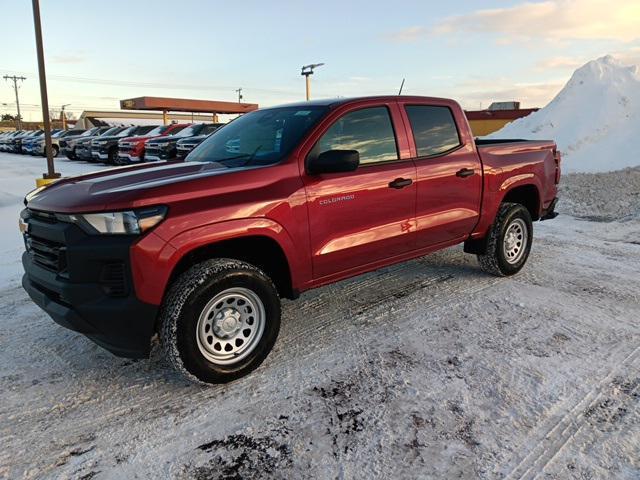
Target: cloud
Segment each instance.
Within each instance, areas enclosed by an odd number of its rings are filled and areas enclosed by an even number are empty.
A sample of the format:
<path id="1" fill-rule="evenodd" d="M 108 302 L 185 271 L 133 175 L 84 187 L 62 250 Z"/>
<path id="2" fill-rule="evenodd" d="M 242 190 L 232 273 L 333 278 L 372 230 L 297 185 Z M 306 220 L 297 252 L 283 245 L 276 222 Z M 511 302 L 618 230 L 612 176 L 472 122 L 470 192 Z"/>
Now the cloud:
<path id="1" fill-rule="evenodd" d="M 565 70 L 574 70 L 583 65 L 588 60 L 584 60 L 577 58 L 559 56 L 542 60 L 536 63 L 535 69 L 539 71 L 546 71 L 550 69 Z"/>
<path id="2" fill-rule="evenodd" d="M 501 44 L 509 43 L 515 40 L 541 39 L 555 41 L 595 39 L 604 40 L 614 40 L 628 42 L 640 38 L 640 2 L 636 0 L 556 0 L 537 3 L 525 2 L 512 7 L 480 10 L 467 14 L 448 17 L 430 27 L 412 26 L 394 33 L 389 37 L 393 40 L 402 42 L 413 41 L 432 35 L 450 35 L 460 33 L 489 33 L 498 35 Z"/>
<path id="3" fill-rule="evenodd" d="M 552 81 L 548 83 L 512 84 L 507 84 L 497 85 L 493 82 L 489 83 L 480 82 L 476 84 L 465 84 L 453 90 L 457 92 L 456 96 L 465 109 L 475 110 L 479 109 L 481 103 L 483 108 L 487 108 L 491 102 L 498 101 L 520 101 L 523 108 L 538 107 L 544 107 L 560 91 L 565 83 Z"/>

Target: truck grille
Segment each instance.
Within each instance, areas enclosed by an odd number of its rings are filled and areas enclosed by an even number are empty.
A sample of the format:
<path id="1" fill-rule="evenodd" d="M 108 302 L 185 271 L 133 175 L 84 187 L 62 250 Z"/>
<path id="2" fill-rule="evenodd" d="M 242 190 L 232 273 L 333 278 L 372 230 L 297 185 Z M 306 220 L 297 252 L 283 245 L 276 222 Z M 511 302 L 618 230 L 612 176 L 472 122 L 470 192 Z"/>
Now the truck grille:
<path id="1" fill-rule="evenodd" d="M 67 267 L 66 250 L 64 245 L 48 240 L 27 235 L 25 239 L 27 250 L 35 263 L 44 268 L 57 273 L 61 273 L 65 272 Z"/>

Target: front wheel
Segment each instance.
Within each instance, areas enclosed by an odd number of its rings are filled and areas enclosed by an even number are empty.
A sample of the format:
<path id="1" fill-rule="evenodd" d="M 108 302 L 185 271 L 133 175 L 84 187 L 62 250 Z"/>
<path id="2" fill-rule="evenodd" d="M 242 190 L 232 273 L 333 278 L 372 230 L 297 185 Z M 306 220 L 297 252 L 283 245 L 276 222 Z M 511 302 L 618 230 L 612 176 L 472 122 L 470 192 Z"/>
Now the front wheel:
<path id="1" fill-rule="evenodd" d="M 533 228 L 530 213 L 523 205 L 514 203 L 502 203 L 488 234 L 486 252 L 477 256 L 482 270 L 495 276 L 507 276 L 512 275 L 520 271 L 526 262 L 530 252 L 533 235 Z"/>
<path id="2" fill-rule="evenodd" d="M 197 264 L 180 276 L 170 288 L 160 313 L 160 339 L 165 355 L 176 370 L 191 380 L 207 383 L 225 383 L 247 375 L 261 364 L 271 350 L 278 336 L 280 325 L 280 301 L 276 288 L 267 275 L 252 265 L 234 259 L 214 259 Z"/>

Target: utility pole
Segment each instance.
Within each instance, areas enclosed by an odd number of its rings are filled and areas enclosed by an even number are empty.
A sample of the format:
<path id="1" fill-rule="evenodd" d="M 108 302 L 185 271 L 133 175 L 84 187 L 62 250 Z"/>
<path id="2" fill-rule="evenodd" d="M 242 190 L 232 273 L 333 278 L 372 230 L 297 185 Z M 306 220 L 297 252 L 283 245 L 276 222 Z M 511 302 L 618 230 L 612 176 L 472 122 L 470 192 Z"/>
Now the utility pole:
<path id="1" fill-rule="evenodd" d="M 4 80 L 12 80 L 14 84 L 14 88 L 17 108 L 17 126 L 16 130 L 22 130 L 22 125 L 20 108 L 18 90 L 18 80 L 23 81 L 27 78 L 23 76 L 15 76 L 4 75 Z"/>
<path id="2" fill-rule="evenodd" d="M 241 88 L 239 88 L 234 91 L 238 93 L 238 103 L 242 103 L 243 96 L 241 92 L 242 92 L 243 89 Z"/>
<path id="3" fill-rule="evenodd" d="M 309 101 L 311 93 L 310 92 L 310 76 L 314 74 L 314 69 L 324 65 L 324 63 L 313 64 L 307 65 L 302 67 L 301 74 L 303 76 L 305 76 L 306 84 L 306 100 Z"/>
<path id="4" fill-rule="evenodd" d="M 67 126 L 65 110 L 66 107 L 72 105 L 70 104 L 65 104 L 61 106 L 61 114 L 62 126 L 63 130 L 67 131 Z"/>
<path id="5" fill-rule="evenodd" d="M 39 4 L 39 0 L 32 0 L 36 41 L 36 46 L 38 61 L 39 78 L 44 129 L 45 143 L 45 148 L 47 159 L 47 173 L 43 174 L 43 178 L 36 180 L 37 186 L 45 185 L 60 178 L 60 174 L 55 171 L 52 150 L 51 133 L 49 113 L 45 66 L 44 57 L 42 33 Z"/>

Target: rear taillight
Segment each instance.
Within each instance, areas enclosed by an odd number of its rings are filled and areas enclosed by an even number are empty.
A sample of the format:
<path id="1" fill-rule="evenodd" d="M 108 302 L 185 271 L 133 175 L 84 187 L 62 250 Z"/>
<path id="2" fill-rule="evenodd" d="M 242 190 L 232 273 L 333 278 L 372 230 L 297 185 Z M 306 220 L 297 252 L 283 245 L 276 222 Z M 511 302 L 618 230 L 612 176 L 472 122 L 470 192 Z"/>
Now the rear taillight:
<path id="1" fill-rule="evenodd" d="M 555 184 L 559 184 L 561 171 L 561 166 L 560 168 L 561 160 L 561 155 L 559 151 L 555 150 L 554 149 L 555 170 Z"/>

